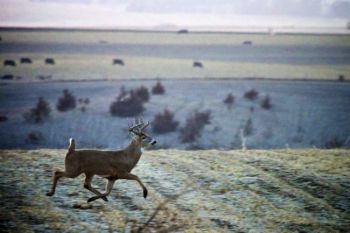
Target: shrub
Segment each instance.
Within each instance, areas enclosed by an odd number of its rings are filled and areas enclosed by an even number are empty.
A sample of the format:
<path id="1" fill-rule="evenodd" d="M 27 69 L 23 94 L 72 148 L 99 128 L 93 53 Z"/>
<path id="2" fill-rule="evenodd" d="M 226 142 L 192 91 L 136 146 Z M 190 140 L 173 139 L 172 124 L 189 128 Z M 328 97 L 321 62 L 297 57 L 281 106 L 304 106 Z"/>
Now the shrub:
<path id="1" fill-rule="evenodd" d="M 338 81 L 343 82 L 345 80 L 344 75 L 339 75 L 338 77 Z"/>
<path id="2" fill-rule="evenodd" d="M 86 112 L 87 108 L 87 106 L 90 102 L 89 98 L 79 98 L 78 100 L 79 108 L 81 112 Z"/>
<path id="3" fill-rule="evenodd" d="M 252 89 L 244 93 L 244 96 L 246 99 L 253 100 L 257 99 L 258 95 L 258 92 L 254 89 Z"/>
<path id="4" fill-rule="evenodd" d="M 68 91 L 70 90 L 64 89 L 63 92 L 63 96 L 59 98 L 56 107 L 58 111 L 61 111 L 63 112 L 68 111 L 74 109 L 76 106 L 76 98 Z"/>
<path id="5" fill-rule="evenodd" d="M 201 136 L 202 131 L 205 125 L 210 124 L 210 111 L 206 111 L 204 112 L 195 112 L 192 116 L 188 117 L 186 121 L 186 125 L 180 130 L 180 139 L 182 143 L 187 143 L 194 142 L 197 138 Z"/>
<path id="6" fill-rule="evenodd" d="M 129 117 L 140 115 L 144 110 L 143 102 L 141 98 L 134 92 L 136 91 L 131 90 L 125 97 L 124 94 L 126 93 L 122 93 L 117 97 L 116 101 L 112 102 L 110 106 L 110 112 L 112 116 Z M 124 95 L 122 97 L 121 94 L 123 94 Z"/>
<path id="7" fill-rule="evenodd" d="M 48 118 L 51 111 L 51 110 L 48 103 L 41 97 L 39 97 L 36 107 L 31 109 L 23 115 L 25 119 L 29 122 L 36 123 L 41 123 L 43 122 Z"/>
<path id="8" fill-rule="evenodd" d="M 335 136 L 334 136 L 331 138 L 325 143 L 325 147 L 326 149 L 341 148 L 343 146 L 343 142 L 342 142 Z"/>
<path id="9" fill-rule="evenodd" d="M 253 132 L 253 126 L 251 118 L 249 118 L 246 122 L 243 128 L 243 132 L 244 136 L 248 136 L 252 134 Z"/>
<path id="10" fill-rule="evenodd" d="M 8 120 L 8 117 L 3 115 L 0 115 L 0 122 L 4 122 Z"/>
<path id="11" fill-rule="evenodd" d="M 261 107 L 264 109 L 271 109 L 272 106 L 271 103 L 269 95 L 266 95 L 262 101 L 261 103 Z"/>
<path id="12" fill-rule="evenodd" d="M 174 113 L 170 111 L 167 109 L 165 109 L 163 113 L 157 113 L 152 123 L 152 128 L 153 132 L 158 134 L 162 134 L 175 131 L 178 125 L 178 121 L 174 121 Z"/>
<path id="13" fill-rule="evenodd" d="M 39 142 L 44 140 L 44 138 L 41 132 L 37 131 L 32 131 L 28 133 L 25 141 L 28 143 L 33 144 L 38 144 Z"/>
<path id="14" fill-rule="evenodd" d="M 230 110 L 231 108 L 234 103 L 235 98 L 234 97 L 232 94 L 233 93 L 229 93 L 224 100 L 224 105 L 225 103 Z"/>
<path id="15" fill-rule="evenodd" d="M 141 86 L 141 87 L 135 90 L 135 94 L 144 102 L 147 102 L 148 101 L 150 97 L 149 92 L 147 88 L 143 86 Z"/>
<path id="16" fill-rule="evenodd" d="M 165 93 L 165 89 L 164 87 L 160 82 L 159 80 L 156 85 L 152 88 L 152 94 L 157 95 L 161 95 Z"/>

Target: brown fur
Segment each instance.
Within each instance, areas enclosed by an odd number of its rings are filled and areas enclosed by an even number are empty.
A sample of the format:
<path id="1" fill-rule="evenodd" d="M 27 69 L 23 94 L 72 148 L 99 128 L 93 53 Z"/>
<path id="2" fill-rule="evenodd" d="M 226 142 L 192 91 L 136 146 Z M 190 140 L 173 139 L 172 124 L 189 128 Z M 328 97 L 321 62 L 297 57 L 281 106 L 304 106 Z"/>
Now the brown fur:
<path id="1" fill-rule="evenodd" d="M 135 180 L 139 183 L 143 190 L 144 199 L 147 197 L 147 190 L 146 188 L 137 176 L 130 173 L 132 169 L 136 166 L 141 156 L 142 138 L 145 135 L 140 132 L 138 135 L 137 133 L 130 143 L 125 149 L 113 151 L 93 150 L 75 150 L 75 143 L 74 139 L 70 139 L 70 144 L 65 159 L 65 171 L 56 170 L 53 177 L 53 183 L 50 192 L 47 193 L 48 197 L 54 195 L 57 183 L 58 180 L 62 177 L 75 178 L 84 172 L 86 179 L 85 177 L 84 187 L 97 195 L 96 196 L 89 198 L 88 202 L 101 198 L 106 201 L 108 201 L 106 197 L 111 192 L 114 182 L 118 179 L 122 179 Z M 100 193 L 90 185 L 94 175 L 97 175 L 108 179 L 107 187 L 104 193 Z"/>

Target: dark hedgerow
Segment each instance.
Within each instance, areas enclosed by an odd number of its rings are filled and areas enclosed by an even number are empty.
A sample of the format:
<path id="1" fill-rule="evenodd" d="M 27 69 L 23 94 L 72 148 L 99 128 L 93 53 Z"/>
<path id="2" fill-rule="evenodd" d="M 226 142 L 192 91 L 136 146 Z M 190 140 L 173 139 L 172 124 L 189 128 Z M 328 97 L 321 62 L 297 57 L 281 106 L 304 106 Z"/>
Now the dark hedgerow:
<path id="1" fill-rule="evenodd" d="M 51 109 L 48 103 L 41 97 L 39 97 L 38 101 L 35 108 L 30 109 L 29 111 L 23 114 L 23 118 L 24 117 L 26 121 L 33 123 L 42 123 L 48 118 L 51 111 Z"/>
<path id="2" fill-rule="evenodd" d="M 67 111 L 74 109 L 76 106 L 76 98 L 68 91 L 70 90 L 64 89 L 63 92 L 63 96 L 58 99 L 58 101 L 56 105 L 57 110 L 60 111 L 64 112 Z"/>
<path id="3" fill-rule="evenodd" d="M 269 108 L 270 110 L 272 106 L 271 103 L 269 95 L 266 95 L 263 100 L 262 99 L 261 106 L 262 108 L 268 110 Z"/>
<path id="4" fill-rule="evenodd" d="M 144 102 L 150 101 L 149 100 L 150 96 L 149 92 L 147 88 L 143 86 L 141 86 L 141 87 L 135 90 L 135 94 Z"/>
<path id="5" fill-rule="evenodd" d="M 252 89 L 244 93 L 244 96 L 246 99 L 253 100 L 257 99 L 258 95 L 258 92 L 254 89 Z"/>
<path id="6" fill-rule="evenodd" d="M 152 90 L 152 94 L 157 95 L 161 95 L 165 93 L 165 89 L 163 85 L 162 85 L 160 81 L 158 81 L 155 86 L 153 86 Z"/>
<path id="7" fill-rule="evenodd" d="M 143 105 L 144 101 L 137 95 L 135 91 L 131 90 L 127 95 L 124 91 L 117 97 L 116 101 L 112 102 L 110 106 L 110 112 L 112 116 L 127 117 L 131 117 L 140 115 L 144 110 L 145 110 Z"/>
<path id="8" fill-rule="evenodd" d="M 203 112 L 195 112 L 192 116 L 188 117 L 186 121 L 186 125 L 180 130 L 180 139 L 182 143 L 190 143 L 196 141 L 197 138 L 201 136 L 202 131 L 205 125 L 210 124 L 210 111 L 205 111 Z"/>
<path id="9" fill-rule="evenodd" d="M 152 123 L 152 129 L 154 133 L 158 134 L 162 134 L 175 131 L 178 125 L 178 121 L 175 121 L 174 118 L 174 113 L 170 111 L 167 109 L 165 109 L 163 113 L 160 113 L 156 114 Z"/>

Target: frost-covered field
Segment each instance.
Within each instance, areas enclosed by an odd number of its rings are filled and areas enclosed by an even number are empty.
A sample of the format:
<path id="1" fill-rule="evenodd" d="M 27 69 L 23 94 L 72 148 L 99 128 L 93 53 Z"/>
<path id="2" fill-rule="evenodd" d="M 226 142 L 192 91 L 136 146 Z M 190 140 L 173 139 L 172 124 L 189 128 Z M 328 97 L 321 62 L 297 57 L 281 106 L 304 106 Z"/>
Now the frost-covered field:
<path id="1" fill-rule="evenodd" d="M 196 142 L 189 144 L 182 144 L 179 138 L 179 129 L 175 132 L 159 135 L 149 132 L 158 140 L 160 148 L 218 148 L 222 149 L 241 148 L 240 129 L 245 126 L 248 119 L 252 120 L 252 134 L 246 137 L 246 144 L 248 148 L 295 148 L 318 147 L 323 148 L 327 142 L 335 138 L 345 146 L 349 146 L 350 126 L 349 122 L 350 112 L 350 83 L 309 81 L 227 80 L 162 80 L 166 91 L 165 95 L 151 95 L 150 101 L 145 104 L 145 111 L 142 116 L 145 120 L 152 121 L 155 115 L 167 108 L 175 113 L 175 120 L 179 121 L 179 128 L 184 127 L 187 117 L 197 111 L 211 110 L 211 123 L 205 126 L 201 136 Z M 128 118 L 113 117 L 109 112 L 110 105 L 119 93 L 122 85 L 128 90 L 143 85 L 150 89 L 157 81 L 148 80 L 128 81 L 119 81 L 36 83 L 2 85 L 0 89 L 0 114 L 8 116 L 9 120 L 0 123 L 0 148 L 35 148 L 40 147 L 58 148 L 67 147 L 69 137 L 74 137 L 79 147 L 117 148 L 126 145 L 130 139 L 125 127 L 134 119 Z M 58 98 L 62 95 L 62 89 L 69 89 L 76 98 L 89 98 L 91 103 L 87 107 L 87 112 L 81 112 L 78 108 L 68 112 L 60 112 L 55 109 Z M 42 124 L 29 123 L 24 120 L 23 114 L 35 105 L 39 96 L 44 97 L 49 103 L 52 110 L 49 118 Z M 31 132 L 40 132 L 44 137 L 36 145 L 26 142 L 27 135 Z M 244 93 L 254 87 L 259 93 L 259 99 L 252 101 L 243 98 Z M 260 105 L 262 98 L 267 94 L 271 97 L 272 108 L 268 110 L 262 109 Z M 222 102 L 228 93 L 232 93 L 235 97 L 235 102 L 231 110 Z"/>
<path id="2" fill-rule="evenodd" d="M 139 176 L 149 190 L 148 198 L 143 200 L 142 191 L 136 182 L 122 180 L 117 181 L 107 203 L 99 200 L 90 205 L 85 202 L 92 194 L 82 187 L 83 177 L 63 180 L 59 182 L 55 196 L 51 197 L 44 196 L 51 184 L 51 175 L 54 167 L 63 167 L 65 150 L 51 150 L 44 149 L 31 151 L 19 150 L 0 150 L 0 229 L 6 232 L 129 232 L 136 230 L 140 232 L 156 232 L 176 230 L 182 232 L 300 232 L 316 233 L 348 232 L 350 223 L 350 155 L 348 150 L 281 150 L 219 151 L 215 150 L 197 151 L 162 150 L 145 152 L 133 173 Z M 93 185 L 103 190 L 104 181 L 97 177 L 93 181 Z M 158 208 L 155 217 L 150 218 Z"/>

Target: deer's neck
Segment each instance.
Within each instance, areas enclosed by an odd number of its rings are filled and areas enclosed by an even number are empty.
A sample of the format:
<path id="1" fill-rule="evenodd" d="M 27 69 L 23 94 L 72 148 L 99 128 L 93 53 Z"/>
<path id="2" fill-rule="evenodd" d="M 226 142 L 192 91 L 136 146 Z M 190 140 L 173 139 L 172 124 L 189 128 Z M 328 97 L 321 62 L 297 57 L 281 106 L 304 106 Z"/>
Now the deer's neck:
<path id="1" fill-rule="evenodd" d="M 140 158 L 142 153 L 141 142 L 140 142 L 136 139 L 132 139 L 132 140 L 126 149 L 126 152 L 129 159 L 130 157 L 131 169 L 136 165 Z"/>

